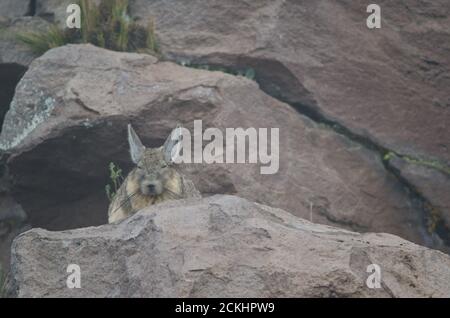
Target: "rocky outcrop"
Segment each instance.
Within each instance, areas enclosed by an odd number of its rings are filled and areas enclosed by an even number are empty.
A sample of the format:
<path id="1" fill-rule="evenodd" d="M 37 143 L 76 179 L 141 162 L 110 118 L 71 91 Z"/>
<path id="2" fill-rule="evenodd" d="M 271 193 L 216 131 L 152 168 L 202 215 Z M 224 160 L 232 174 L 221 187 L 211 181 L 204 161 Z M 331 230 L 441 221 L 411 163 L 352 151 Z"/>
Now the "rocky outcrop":
<path id="1" fill-rule="evenodd" d="M 218 64 L 236 68 L 254 67 L 263 89 L 291 103 L 309 108 L 386 148 L 394 150 L 405 155 L 434 158 L 450 165 L 450 155 L 447 123 L 450 119 L 450 97 L 448 91 L 450 80 L 447 75 L 450 69 L 450 47 L 446 39 L 449 35 L 450 3 L 445 0 L 427 0 L 413 3 L 409 0 L 376 2 L 382 7 L 382 30 L 369 30 L 366 25 L 366 3 L 348 0 L 338 2 L 326 0 L 304 2 L 279 0 L 249 1 L 210 1 L 207 6 L 201 1 L 159 1 L 133 0 L 132 5 L 132 15 L 146 19 L 153 16 L 157 22 L 159 38 L 167 55 L 186 62 Z"/>
<path id="2" fill-rule="evenodd" d="M 108 164 L 112 161 L 125 168 L 130 166 L 125 127 L 130 121 L 148 146 L 159 146 L 174 126 L 179 122 L 191 130 L 195 119 L 203 119 L 203 127 L 231 128 L 280 128 L 280 167 L 278 173 L 271 175 L 261 175 L 259 165 L 233 164 L 188 164 L 184 169 L 204 195 L 219 193 L 236 193 L 251 200 L 285 209 L 315 222 L 338 225 L 352 230 L 394 233 L 421 244 L 433 244 L 424 226 L 421 211 L 402 184 L 384 168 L 380 158 L 374 153 L 299 114 L 295 110 L 263 93 L 254 81 L 222 73 L 191 69 L 168 62 L 159 62 L 153 56 L 109 51 L 87 45 L 70 45 L 50 51 L 32 63 L 29 70 L 19 84 L 9 113 L 7 114 L 0 139 L 2 149 L 12 153 L 8 163 L 14 183 L 13 192 L 26 211 L 33 225 L 58 230 L 105 223 L 107 204 L 104 194 L 104 187 L 108 182 Z"/>
<path id="3" fill-rule="evenodd" d="M 427 249 L 388 234 L 360 234 L 326 226 L 314 224 L 281 210 L 258 204 L 233 196 L 214 196 L 200 201 L 173 201 L 150 207 L 116 225 L 110 225 L 60 232 L 50 232 L 40 229 L 34 229 L 21 235 L 14 241 L 12 249 L 12 270 L 7 289 L 8 296 L 29 297 L 450 297 L 450 257 L 440 252 Z M 372 264 L 378 265 L 381 271 L 381 289 L 370 289 L 366 284 L 369 274 L 366 268 Z M 66 284 L 69 273 L 65 271 L 70 263 L 80 267 L 80 289 L 69 289 Z"/>
<path id="4" fill-rule="evenodd" d="M 130 0 L 130 15 L 145 24 L 151 19 L 156 21 L 158 37 L 165 57 L 183 64 L 225 68 L 234 72 L 255 71 L 255 78 L 265 92 L 288 103 L 302 113 L 347 135 L 365 147 L 375 149 L 382 157 L 387 151 L 412 158 L 417 170 L 422 170 L 420 162 L 435 162 L 450 171 L 450 146 L 447 138 L 450 96 L 447 92 L 450 63 L 447 43 L 450 6 L 446 0 L 414 2 L 406 0 L 394 2 L 382 1 L 378 3 L 382 8 L 382 30 L 369 30 L 366 26 L 366 4 L 348 0 L 337 2 L 323 0 L 300 4 L 295 1 L 268 1 L 248 2 L 210 1 L 207 6 L 203 1 L 160 1 Z M 70 1 L 41 0 L 36 2 L 33 14 L 63 25 L 67 14 L 65 10 Z M 432 178 L 421 178 L 421 187 L 415 187 L 416 179 L 409 179 L 405 170 L 403 181 L 410 190 L 436 187 Z M 450 212 L 448 208 L 432 206 L 441 219 Z M 425 201 L 432 202 L 425 192 L 418 192 Z M 450 182 L 446 181 L 445 188 L 450 187 Z"/>
<path id="5" fill-rule="evenodd" d="M 159 146 L 177 122 L 192 130 L 193 120 L 203 119 L 203 128 L 280 128 L 280 169 L 276 175 L 260 175 L 261 165 L 229 164 L 192 164 L 178 167 L 194 181 L 205 197 L 218 193 L 236 194 L 256 203 L 229 197 L 216 197 L 186 204 L 188 210 L 202 211 L 212 225 L 199 250 L 186 248 L 201 256 L 206 246 L 214 248 L 214 259 L 200 258 L 202 265 L 211 261 L 212 267 L 193 269 L 173 255 L 158 239 L 171 240 L 180 230 L 177 222 L 155 214 L 158 210 L 169 210 L 186 219 L 177 202 L 155 208 L 120 225 L 60 233 L 33 230 L 17 239 L 10 295 L 89 295 L 93 296 L 192 295 L 237 295 L 292 296 L 448 296 L 448 288 L 437 280 L 448 281 L 448 258 L 385 234 L 360 235 L 295 220 L 294 216 L 261 217 L 262 210 L 278 215 L 286 213 L 259 205 L 266 204 L 312 221 L 360 232 L 388 232 L 423 245 L 448 251 L 450 243 L 450 159 L 449 128 L 450 110 L 449 45 L 450 3 L 445 0 L 382 0 L 382 30 L 369 30 L 366 26 L 366 3 L 347 0 L 335 1 L 323 0 L 300 2 L 292 0 L 230 1 L 161 1 L 129 0 L 130 16 L 145 25 L 153 19 L 163 60 L 144 54 L 116 53 L 86 45 L 70 45 L 49 51 L 40 59 L 16 39 L 17 32 L 46 30 L 52 21 L 63 27 L 69 0 L 5 0 L 0 3 L 0 119 L 8 111 L 0 136 L 0 266 L 10 261 L 7 250 L 12 239 L 29 225 L 57 231 L 106 223 L 107 200 L 103 189 L 109 181 L 108 164 L 115 161 L 126 172 L 131 168 L 124 129 L 130 121 L 149 147 Z M 74 257 L 86 256 L 97 247 L 87 242 L 87 237 L 110 247 L 100 253 L 99 260 L 118 254 L 123 261 L 115 265 L 109 263 L 110 277 L 117 285 L 105 283 L 77 292 L 60 289 L 64 274 L 37 284 L 21 269 L 40 268 L 44 278 L 63 269 L 48 264 L 46 249 L 58 256 L 66 246 Z M 369 290 L 356 282 L 367 274 L 361 269 L 368 259 L 384 260 L 382 269 L 389 268 L 381 290 Z M 231 252 L 232 238 L 224 232 L 226 247 L 215 241 L 223 227 L 232 229 L 233 217 L 247 225 L 235 227 L 242 247 L 256 262 Z M 314 252 L 279 240 L 277 235 L 311 241 L 317 253 L 311 260 L 294 264 L 288 250 L 307 259 Z M 270 268 L 257 263 L 262 254 L 252 254 L 252 249 L 284 256 L 283 264 L 269 254 Z M 150 256 L 168 264 L 166 271 L 150 260 L 157 270 L 136 263 Z M 100 276 L 97 269 L 88 265 L 90 278 Z M 151 277 L 140 285 L 141 273 Z M 26 249 L 36 245 L 41 254 Z M 217 265 L 224 255 L 226 267 Z M 154 240 L 150 248 L 144 238 Z M 316 275 L 306 279 L 307 270 Z M 167 283 L 161 287 L 155 277 Z M 5 188 L 2 183 L 6 176 L 9 182 Z M 141 247 L 152 252 L 142 254 Z"/>
<path id="6" fill-rule="evenodd" d="M 155 19 L 161 45 L 166 56 L 183 64 L 218 66 L 236 71 L 251 68 L 255 70 L 256 79 L 264 91 L 288 103 L 313 119 L 327 124 L 383 154 L 389 152 L 413 158 L 412 169 L 423 170 L 421 162 L 436 162 L 450 172 L 450 144 L 448 123 L 450 119 L 450 55 L 449 32 L 450 18 L 450 2 L 446 0 L 401 1 L 378 1 L 382 11 L 382 29 L 370 30 L 366 25 L 368 3 L 350 0 L 338 1 L 323 0 L 299 2 L 294 0 L 234 1 L 212 0 L 206 5 L 201 1 L 158 1 L 132 0 L 131 12 L 145 23 L 149 17 Z M 409 171 L 403 171 L 404 181 L 417 189 L 438 187 L 431 175 L 440 171 L 432 172 L 421 178 L 422 186 L 416 187 L 417 178 L 409 179 Z M 431 207 L 441 216 L 449 215 L 449 205 Z M 443 188 L 450 188 L 448 171 Z M 429 192 L 419 192 L 429 201 L 436 201 L 427 197 Z"/>

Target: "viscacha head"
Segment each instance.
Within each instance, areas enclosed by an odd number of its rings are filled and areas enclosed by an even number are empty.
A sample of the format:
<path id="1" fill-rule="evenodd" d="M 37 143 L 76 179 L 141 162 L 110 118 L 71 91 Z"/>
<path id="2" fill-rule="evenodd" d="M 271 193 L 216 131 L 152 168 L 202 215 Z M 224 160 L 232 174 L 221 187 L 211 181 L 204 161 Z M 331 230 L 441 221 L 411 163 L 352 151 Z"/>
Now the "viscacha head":
<path id="1" fill-rule="evenodd" d="M 156 148 L 146 148 L 143 144 L 131 125 L 128 125 L 128 140 L 130 148 L 131 159 L 136 165 L 133 176 L 139 185 L 140 194 L 146 196 L 158 196 L 164 193 L 168 189 L 168 185 L 177 173 L 173 167 L 172 152 L 179 141 L 180 141 L 181 137 L 176 128 L 171 133 L 162 147 Z"/>

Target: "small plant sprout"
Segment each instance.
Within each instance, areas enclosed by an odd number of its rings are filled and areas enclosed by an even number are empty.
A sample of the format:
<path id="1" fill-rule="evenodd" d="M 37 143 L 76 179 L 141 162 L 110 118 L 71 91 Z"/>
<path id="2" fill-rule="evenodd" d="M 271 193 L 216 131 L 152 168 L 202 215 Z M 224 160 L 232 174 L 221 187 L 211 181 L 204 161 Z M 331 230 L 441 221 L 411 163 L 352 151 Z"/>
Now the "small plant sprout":
<path id="1" fill-rule="evenodd" d="M 109 167 L 110 175 L 110 179 L 112 183 L 113 184 L 107 184 L 105 187 L 106 194 L 109 200 L 111 201 L 122 183 L 124 179 L 122 173 L 122 169 L 112 162 L 110 162 Z"/>

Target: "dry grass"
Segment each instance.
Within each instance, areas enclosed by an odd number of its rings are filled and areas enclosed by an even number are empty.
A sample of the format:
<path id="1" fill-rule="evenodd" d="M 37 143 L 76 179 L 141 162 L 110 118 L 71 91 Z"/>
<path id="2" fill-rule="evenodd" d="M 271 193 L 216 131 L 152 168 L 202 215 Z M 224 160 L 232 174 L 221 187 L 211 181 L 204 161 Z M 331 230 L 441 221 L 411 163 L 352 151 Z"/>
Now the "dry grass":
<path id="1" fill-rule="evenodd" d="M 102 0 L 98 6 L 94 5 L 88 0 L 79 0 L 78 3 L 81 9 L 81 29 L 62 29 L 54 24 L 47 32 L 28 32 L 17 34 L 17 39 L 26 44 L 34 52 L 38 54 L 43 54 L 49 49 L 71 43 L 90 43 L 97 46 L 117 51 L 143 52 L 159 56 L 160 52 L 155 32 L 155 26 L 153 20 L 149 21 L 147 28 L 136 23 L 128 14 L 128 0 Z"/>

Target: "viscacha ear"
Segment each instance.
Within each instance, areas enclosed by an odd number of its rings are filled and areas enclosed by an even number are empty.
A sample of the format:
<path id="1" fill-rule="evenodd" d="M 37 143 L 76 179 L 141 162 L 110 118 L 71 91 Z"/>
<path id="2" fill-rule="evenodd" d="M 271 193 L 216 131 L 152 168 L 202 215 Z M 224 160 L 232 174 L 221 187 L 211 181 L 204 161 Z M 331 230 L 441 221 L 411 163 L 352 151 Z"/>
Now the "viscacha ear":
<path id="1" fill-rule="evenodd" d="M 176 146 L 181 146 L 180 142 L 182 139 L 182 132 L 181 125 L 178 124 L 172 131 L 166 140 L 163 147 L 164 157 L 165 161 L 168 163 L 173 163 L 173 155 L 178 155 L 179 153 L 178 149 L 176 149 Z"/>
<path id="2" fill-rule="evenodd" d="M 130 151 L 131 158 L 133 162 L 133 163 L 137 164 L 141 159 L 144 153 L 145 148 L 140 139 L 132 127 L 131 124 L 128 124 L 128 139 Z"/>

